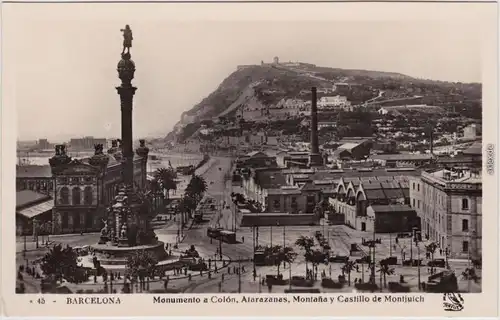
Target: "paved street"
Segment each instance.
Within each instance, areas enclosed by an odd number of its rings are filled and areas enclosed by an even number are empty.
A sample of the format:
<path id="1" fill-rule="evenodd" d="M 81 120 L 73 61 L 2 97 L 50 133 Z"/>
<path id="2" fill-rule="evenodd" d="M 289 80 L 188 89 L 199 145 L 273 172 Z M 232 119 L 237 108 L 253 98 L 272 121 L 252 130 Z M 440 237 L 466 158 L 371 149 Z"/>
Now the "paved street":
<path id="1" fill-rule="evenodd" d="M 254 281 L 252 271 L 253 265 L 249 260 L 253 256 L 252 240 L 253 234 L 251 228 L 237 228 L 237 244 L 221 243 L 223 260 L 232 260 L 231 264 L 223 269 L 219 260 L 217 274 L 213 268 L 210 280 L 206 273 L 192 272 L 192 281 L 188 280 L 187 275 L 177 276 L 170 271 L 168 289 L 181 292 L 235 292 L 239 290 L 250 293 L 267 292 L 268 288 L 259 284 L 259 274 L 263 279 L 268 274 L 277 274 L 277 267 L 257 267 L 257 277 Z M 203 223 L 189 222 L 183 232 L 183 241 L 179 245 L 178 251 L 183 251 L 193 245 L 204 259 L 214 259 L 220 242 L 211 239 L 207 237 L 207 226 L 218 226 L 231 230 L 234 224 L 234 208 L 230 198 L 233 188 L 230 181 L 225 181 L 231 165 L 230 158 L 214 157 L 196 173 L 203 175 L 208 185 L 206 196 L 214 198 L 219 205 L 224 200 L 230 209 L 217 208 L 213 214 L 205 214 Z M 346 226 L 335 226 L 321 225 L 316 226 L 262 227 L 256 233 L 256 243 L 263 246 L 280 244 L 293 247 L 298 255 L 291 267 L 281 271 L 286 279 L 291 276 L 305 276 L 306 265 L 303 251 L 294 244 L 301 235 L 314 237 L 316 231 L 321 231 L 328 240 L 334 254 L 348 255 L 352 243 L 358 244 L 364 254 L 368 254 L 368 247 L 361 245 L 362 239 L 373 239 L 373 234 L 354 230 Z M 411 255 L 417 259 L 419 250 L 409 239 L 399 239 L 397 245 L 394 237 L 387 234 L 378 234 L 374 236 L 381 239 L 375 250 L 376 260 L 390 256 L 396 256 L 400 262 L 403 254 L 407 260 Z M 99 238 L 98 234 L 50 236 L 50 241 L 76 246 L 95 244 Z M 394 275 L 387 275 L 387 282 L 399 280 L 401 274 L 406 280 L 416 292 L 418 281 L 418 267 L 395 266 Z M 176 243 L 179 226 L 178 222 L 172 221 L 156 231 L 160 241 L 171 244 Z M 469 283 L 461 279 L 460 273 L 469 265 L 463 260 L 452 260 L 449 265 L 456 270 L 461 290 L 468 290 Z M 335 280 L 341 273 L 341 262 L 318 266 L 318 273 L 324 272 Z M 46 249 L 42 248 L 36 249 L 32 238 L 28 238 L 26 258 L 31 261 L 44 255 Z M 361 265 L 351 275 L 352 283 L 356 279 L 368 280 L 371 272 L 366 265 Z M 24 245 L 23 238 L 19 238 L 16 245 L 18 265 L 25 263 L 22 254 Z M 100 288 L 104 285 L 101 280 L 96 283 L 92 281 L 78 285 L 78 289 L 83 290 Z M 163 288 L 163 280 L 156 279 L 150 283 L 150 290 L 159 290 Z M 31 281 L 27 275 L 27 291 L 36 292 L 37 281 Z M 430 270 L 424 266 L 420 268 L 421 280 L 425 282 Z M 289 286 L 274 286 L 271 292 L 282 292 Z M 471 292 L 480 292 L 480 285 L 471 282 Z M 243 270 L 240 277 L 234 273 L 233 268 L 240 266 Z M 420 258 L 425 258 L 425 248 L 420 244 Z M 237 226 L 241 220 L 241 212 L 236 215 Z M 347 286 L 340 290 L 350 292 L 353 287 Z M 115 284 L 115 290 L 121 290 L 120 284 Z M 334 290 L 321 288 L 322 293 Z M 440 258 L 439 249 L 434 256 Z M 320 279 L 314 287 L 320 287 Z M 379 282 L 379 273 L 375 276 Z M 243 260 L 239 264 L 236 260 Z"/>

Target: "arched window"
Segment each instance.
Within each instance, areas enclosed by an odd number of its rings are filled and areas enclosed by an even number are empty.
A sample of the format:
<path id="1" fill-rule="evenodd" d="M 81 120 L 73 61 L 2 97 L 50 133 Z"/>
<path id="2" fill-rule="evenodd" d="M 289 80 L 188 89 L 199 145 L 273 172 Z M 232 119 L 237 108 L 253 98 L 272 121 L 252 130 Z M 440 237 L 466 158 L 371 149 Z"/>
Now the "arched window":
<path id="1" fill-rule="evenodd" d="M 80 205 L 81 203 L 81 191 L 79 187 L 74 187 L 72 190 L 72 201 L 73 205 Z"/>
<path id="2" fill-rule="evenodd" d="M 68 204 L 69 204 L 69 189 L 66 187 L 62 187 L 60 190 L 60 203 L 65 205 Z"/>
<path id="3" fill-rule="evenodd" d="M 84 204 L 87 205 L 92 205 L 93 201 L 93 192 L 92 187 L 88 186 L 84 188 Z"/>

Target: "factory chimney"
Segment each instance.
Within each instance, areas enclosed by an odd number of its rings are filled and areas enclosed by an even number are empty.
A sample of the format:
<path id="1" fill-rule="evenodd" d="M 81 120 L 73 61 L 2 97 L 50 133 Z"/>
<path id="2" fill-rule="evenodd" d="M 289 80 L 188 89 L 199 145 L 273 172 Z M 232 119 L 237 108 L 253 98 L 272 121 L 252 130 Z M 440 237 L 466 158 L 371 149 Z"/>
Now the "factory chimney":
<path id="1" fill-rule="evenodd" d="M 316 87 L 312 87 L 311 90 L 312 97 L 311 100 L 311 147 L 309 156 L 309 160 L 308 167 L 317 167 L 323 165 L 323 159 L 319 151 L 318 132 L 318 128 L 317 105 L 317 92 Z"/>

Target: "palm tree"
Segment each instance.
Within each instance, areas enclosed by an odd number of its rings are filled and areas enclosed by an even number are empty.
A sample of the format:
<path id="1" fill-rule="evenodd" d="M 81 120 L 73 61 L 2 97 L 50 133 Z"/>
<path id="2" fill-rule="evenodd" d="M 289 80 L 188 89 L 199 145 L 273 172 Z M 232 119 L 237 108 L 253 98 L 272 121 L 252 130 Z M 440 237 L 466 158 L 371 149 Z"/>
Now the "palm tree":
<path id="1" fill-rule="evenodd" d="M 350 275 L 351 277 L 351 272 L 354 270 L 355 266 L 355 262 L 349 260 L 345 262 L 346 263 L 342 266 L 342 270 L 341 268 L 343 274 L 347 274 L 348 276 L 348 284 L 350 287 L 351 283 L 351 280 Z"/>
<path id="2" fill-rule="evenodd" d="M 390 267 L 388 263 L 385 261 L 380 261 L 380 266 L 378 271 L 380 274 L 380 283 L 382 287 L 382 278 L 383 276 L 384 287 L 388 286 L 387 285 L 386 276 L 394 274 L 394 268 Z"/>
<path id="3" fill-rule="evenodd" d="M 170 168 L 158 168 L 155 174 L 157 180 L 159 181 L 162 188 L 167 191 L 167 199 L 169 196 L 169 191 L 172 190 L 176 190 L 177 188 L 177 184 L 175 180 L 177 178 L 177 174 L 176 173 L 172 167 L 168 167 Z"/>
<path id="4" fill-rule="evenodd" d="M 187 187 L 186 188 L 185 193 L 191 195 L 196 201 L 197 202 L 201 199 L 202 195 L 206 192 L 207 188 L 207 184 L 204 178 L 200 176 L 196 175 L 193 175 Z"/>
<path id="5" fill-rule="evenodd" d="M 305 236 L 301 236 L 296 240 L 295 245 L 296 245 L 303 249 L 305 251 L 304 255 L 306 258 L 306 270 L 308 270 L 307 262 L 308 262 L 307 256 L 310 254 L 311 249 L 314 245 L 314 238 Z"/>

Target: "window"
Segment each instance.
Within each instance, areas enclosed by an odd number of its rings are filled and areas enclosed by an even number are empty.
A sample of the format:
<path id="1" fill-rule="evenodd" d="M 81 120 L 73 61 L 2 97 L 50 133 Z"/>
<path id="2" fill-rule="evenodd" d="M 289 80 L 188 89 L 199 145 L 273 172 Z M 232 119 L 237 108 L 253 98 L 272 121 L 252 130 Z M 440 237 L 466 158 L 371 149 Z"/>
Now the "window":
<path id="1" fill-rule="evenodd" d="M 464 198 L 463 200 L 462 198 L 462 210 L 468 210 L 469 208 L 469 203 L 468 199 Z"/>
<path id="2" fill-rule="evenodd" d="M 414 209 L 415 207 L 415 200 L 414 198 L 412 204 L 414 205 L 412 205 Z"/>
<path id="3" fill-rule="evenodd" d="M 420 184 L 417 184 L 417 191 L 420 191 Z"/>
<path id="4" fill-rule="evenodd" d="M 91 212 L 87 212 L 85 216 L 85 225 L 87 229 L 89 229 L 93 227 L 93 213 Z"/>
<path id="5" fill-rule="evenodd" d="M 70 204 L 69 203 L 69 189 L 66 187 L 62 187 L 60 190 L 60 203 L 64 205 Z"/>
<path id="6" fill-rule="evenodd" d="M 467 253 L 469 250 L 469 242 L 467 241 L 463 241 L 462 246 L 462 252 Z"/>
<path id="7" fill-rule="evenodd" d="M 79 212 L 75 212 L 73 215 L 73 224 L 74 228 L 80 228 L 81 223 L 80 219 L 80 215 Z"/>
<path id="8" fill-rule="evenodd" d="M 87 205 L 92 205 L 93 201 L 93 192 L 92 187 L 88 186 L 84 188 L 84 204 Z"/>
<path id="9" fill-rule="evenodd" d="M 418 209 L 420 209 L 420 200 L 418 200 L 417 205 Z"/>
<path id="10" fill-rule="evenodd" d="M 412 187 L 413 190 L 415 190 L 415 182 L 413 182 Z"/>
<path id="11" fill-rule="evenodd" d="M 466 219 L 462 219 L 462 231 L 469 231 L 469 221 Z"/>
<path id="12" fill-rule="evenodd" d="M 62 212 L 61 215 L 61 220 L 62 228 L 64 229 L 68 228 L 68 217 L 66 212 Z"/>
<path id="13" fill-rule="evenodd" d="M 80 205 L 81 203 L 81 191 L 79 187 L 74 187 L 72 190 L 72 204 L 75 205 Z"/>
<path id="14" fill-rule="evenodd" d="M 274 208 L 279 209 L 280 207 L 280 201 L 278 200 L 274 200 L 273 204 Z"/>

